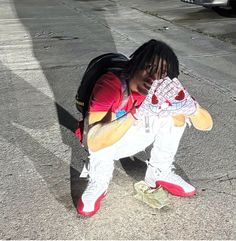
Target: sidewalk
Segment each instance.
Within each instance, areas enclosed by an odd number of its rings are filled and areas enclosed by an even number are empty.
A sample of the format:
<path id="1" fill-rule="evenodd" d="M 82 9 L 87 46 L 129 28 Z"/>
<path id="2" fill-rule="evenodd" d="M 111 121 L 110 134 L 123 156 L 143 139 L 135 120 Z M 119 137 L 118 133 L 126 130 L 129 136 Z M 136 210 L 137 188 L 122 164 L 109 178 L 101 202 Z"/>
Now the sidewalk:
<path id="1" fill-rule="evenodd" d="M 113 1 L 99 1 L 25 0 L 17 1 L 3 0 L 0 4 L 0 57 L 1 85 L 0 92 L 1 100 L 0 173 L 1 177 L 0 196 L 1 217 L 0 222 L 0 239 L 184 239 L 235 239 L 235 200 L 236 196 L 235 173 L 235 96 L 236 92 L 234 67 L 236 62 L 235 47 L 173 25 L 159 18 L 147 15 L 137 10 L 128 8 Z M 155 210 L 134 199 L 133 184 L 142 179 L 145 173 L 145 166 L 142 161 L 145 157 L 144 153 L 137 154 L 135 162 L 129 159 L 118 162 L 108 194 L 102 203 L 101 210 L 93 218 L 85 218 L 76 215 L 74 205 L 84 185 L 78 177 L 82 167 L 82 161 L 87 155 L 75 138 L 72 132 L 78 118 L 74 105 L 74 97 L 81 77 L 89 60 L 100 53 L 118 51 L 128 55 L 142 43 L 151 38 L 158 38 L 168 42 L 176 51 L 180 59 L 181 67 L 181 78 L 184 84 L 199 101 L 204 106 L 212 113 L 215 124 L 213 130 L 208 133 L 199 132 L 191 128 L 186 131 L 176 158 L 178 171 L 197 187 L 198 193 L 194 198 L 180 198 L 169 196 L 172 204 L 169 210 Z M 158 31 L 167 25 L 168 31 Z"/>

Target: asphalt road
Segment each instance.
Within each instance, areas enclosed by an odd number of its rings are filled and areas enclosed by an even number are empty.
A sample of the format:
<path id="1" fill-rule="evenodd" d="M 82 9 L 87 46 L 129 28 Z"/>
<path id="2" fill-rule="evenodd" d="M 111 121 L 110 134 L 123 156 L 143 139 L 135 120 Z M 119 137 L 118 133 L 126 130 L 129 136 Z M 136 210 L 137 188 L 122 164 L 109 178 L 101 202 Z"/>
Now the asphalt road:
<path id="1" fill-rule="evenodd" d="M 122 2 L 122 4 L 138 10 L 143 12 L 166 20 L 178 26 L 182 26 L 192 31 L 198 32 L 207 36 L 213 37 L 229 43 L 236 44 L 236 34 L 235 30 L 236 24 L 236 11 L 228 7 L 207 8 L 197 5 L 192 4 L 184 3 L 179 0 L 159 0 L 161 1 L 150 0 L 146 3 L 140 0 L 134 1 L 128 1 Z"/>
<path id="2" fill-rule="evenodd" d="M 125 1 L 23 0 L 1 0 L 0 5 L 0 95 L 1 101 L 0 112 L 0 149 L 0 239 L 184 239 L 236 239 L 235 211 L 236 189 L 235 173 L 236 117 L 235 105 L 236 97 L 236 54 L 236 48 L 234 44 L 234 17 L 225 18 L 210 10 L 176 1 Z M 200 132 L 192 128 L 186 130 L 176 157 L 176 170 L 198 188 L 198 194 L 191 198 L 179 198 L 170 196 L 171 205 L 169 209 L 155 210 L 134 199 L 133 184 L 144 177 L 146 167 L 143 161 L 150 153 L 140 153 L 132 159 L 127 158 L 116 163 L 116 168 L 108 195 L 102 203 L 100 212 L 90 219 L 76 215 L 74 206 L 86 183 L 79 178 L 83 161 L 88 156 L 74 136 L 73 131 L 80 116 L 74 106 L 74 97 L 81 77 L 90 59 L 100 53 L 118 51 L 129 55 L 138 46 L 150 38 L 162 39 L 170 44 L 179 56 L 181 67 L 181 80 L 199 102 L 211 112 L 214 120 L 214 129 L 210 132 Z M 196 22 L 185 17 L 197 15 L 202 16 L 207 12 L 207 16 Z M 230 40 L 219 37 L 223 32 L 228 33 Z M 210 16 L 215 16 L 216 24 Z M 212 34 L 212 24 L 216 33 Z"/>

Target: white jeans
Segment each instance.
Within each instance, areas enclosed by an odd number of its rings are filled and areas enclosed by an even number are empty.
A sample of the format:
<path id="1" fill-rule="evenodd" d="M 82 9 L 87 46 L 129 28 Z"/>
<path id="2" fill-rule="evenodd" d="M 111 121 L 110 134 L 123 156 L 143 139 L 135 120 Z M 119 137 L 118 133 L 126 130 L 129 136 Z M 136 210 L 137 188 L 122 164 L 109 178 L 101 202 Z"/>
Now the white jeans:
<path id="1" fill-rule="evenodd" d="M 98 162 L 102 165 L 106 165 L 110 166 L 109 162 L 113 162 L 114 160 L 118 160 L 122 158 L 132 156 L 141 151 L 146 150 L 144 149 L 153 143 L 153 147 L 150 154 L 150 164 L 157 166 L 162 169 L 168 169 L 174 161 L 174 157 L 178 149 L 179 143 L 186 126 L 186 124 L 182 127 L 177 127 L 174 125 L 172 117 L 159 118 L 155 117 L 149 117 L 149 131 L 148 133 L 145 127 L 144 121 L 136 121 L 134 125 L 129 129 L 121 139 L 111 146 L 107 147 L 95 152 L 89 151 L 90 155 L 90 159 L 91 165 L 93 161 Z"/>

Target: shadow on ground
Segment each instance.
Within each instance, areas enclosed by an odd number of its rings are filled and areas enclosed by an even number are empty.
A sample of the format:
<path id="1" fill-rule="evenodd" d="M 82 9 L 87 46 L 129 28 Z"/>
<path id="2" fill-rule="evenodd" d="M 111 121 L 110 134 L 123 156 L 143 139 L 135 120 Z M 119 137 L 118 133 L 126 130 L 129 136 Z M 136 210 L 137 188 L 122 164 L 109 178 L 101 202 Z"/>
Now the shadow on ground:
<path id="1" fill-rule="evenodd" d="M 215 7 L 213 8 L 212 8 L 216 13 L 223 17 L 232 18 L 236 18 L 236 9 L 229 8 L 225 8 Z"/>
<path id="2" fill-rule="evenodd" d="M 105 20 L 104 12 L 93 7 L 93 1 L 91 1 L 91 11 L 98 15 L 99 19 L 104 23 L 89 24 L 90 16 L 86 19 L 80 17 L 83 10 L 80 9 L 81 12 L 76 12 L 78 8 L 68 6 L 64 9 L 60 6 L 57 13 L 58 1 L 45 1 L 40 4 L 36 1 L 30 2 L 27 0 L 18 1 L 14 0 L 14 8 L 20 20 L 29 33 L 32 41 L 32 46 L 34 55 L 40 65 L 44 75 L 53 93 L 55 101 L 54 103 L 50 100 L 50 105 L 54 105 L 60 127 L 61 138 L 64 144 L 71 148 L 71 158 L 70 167 L 67 166 L 46 149 L 41 147 L 36 143 L 29 148 L 26 153 L 33 162 L 37 171 L 47 183 L 49 189 L 54 196 L 58 200 L 66 206 L 68 206 L 68 201 L 58 197 L 65 197 L 67 192 L 66 182 L 62 177 L 66 175 L 69 167 L 70 177 L 71 196 L 74 206 L 86 185 L 86 181 L 79 178 L 83 163 L 87 159 L 87 154 L 75 138 L 74 133 L 79 115 L 76 111 L 74 104 L 74 98 L 82 75 L 90 59 L 104 52 L 116 52 L 116 47 L 110 29 L 104 26 Z M 42 169 L 38 167 L 47 160 L 51 160 L 52 164 L 57 163 L 61 171 L 60 176 L 60 189 L 54 182 L 59 181 L 54 177 L 58 174 L 55 168 L 50 173 L 48 169 Z M 27 143 L 35 143 L 29 135 L 20 133 L 24 136 Z M 124 168 L 128 169 L 127 173 L 136 166 L 136 162 L 134 166 L 124 165 Z M 26 143 L 21 143 L 19 138 L 18 144 L 23 150 Z M 84 0 L 76 0 L 79 7 Z M 95 37 L 88 37 L 87 33 L 94 33 Z M 43 96 L 39 96 L 39 102 L 47 97 Z M 72 21 L 66 22 L 68 16 L 72 18 Z M 37 158 L 32 157 L 32 153 L 37 153 Z M 54 8 L 54 12 L 51 11 L 48 5 Z M 113 9 L 115 9 L 116 4 L 112 2 Z M 25 127 L 32 123 L 24 123 Z M 33 124 L 32 128 L 37 128 Z M 68 4 L 64 1 L 64 5 Z M 49 112 L 45 109 L 45 113 Z"/>

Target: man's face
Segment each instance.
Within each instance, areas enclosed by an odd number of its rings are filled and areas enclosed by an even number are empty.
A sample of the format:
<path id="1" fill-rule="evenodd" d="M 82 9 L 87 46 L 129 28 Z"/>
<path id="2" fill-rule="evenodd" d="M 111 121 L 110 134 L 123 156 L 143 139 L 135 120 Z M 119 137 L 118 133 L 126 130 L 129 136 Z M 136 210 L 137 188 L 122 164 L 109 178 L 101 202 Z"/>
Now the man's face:
<path id="1" fill-rule="evenodd" d="M 142 70 L 137 71 L 134 76 L 130 82 L 130 88 L 132 91 L 136 91 L 144 95 L 147 95 L 149 88 L 150 90 L 151 85 L 154 80 L 158 79 L 158 80 L 167 76 L 167 64 L 165 60 L 164 59 L 162 64 L 161 63 L 162 60 L 160 60 L 157 69 L 157 61 L 153 61 L 155 62 L 151 64 L 148 63 L 146 64 L 144 69 Z M 161 75 L 161 65 L 163 65 L 162 67 L 163 69 Z"/>

